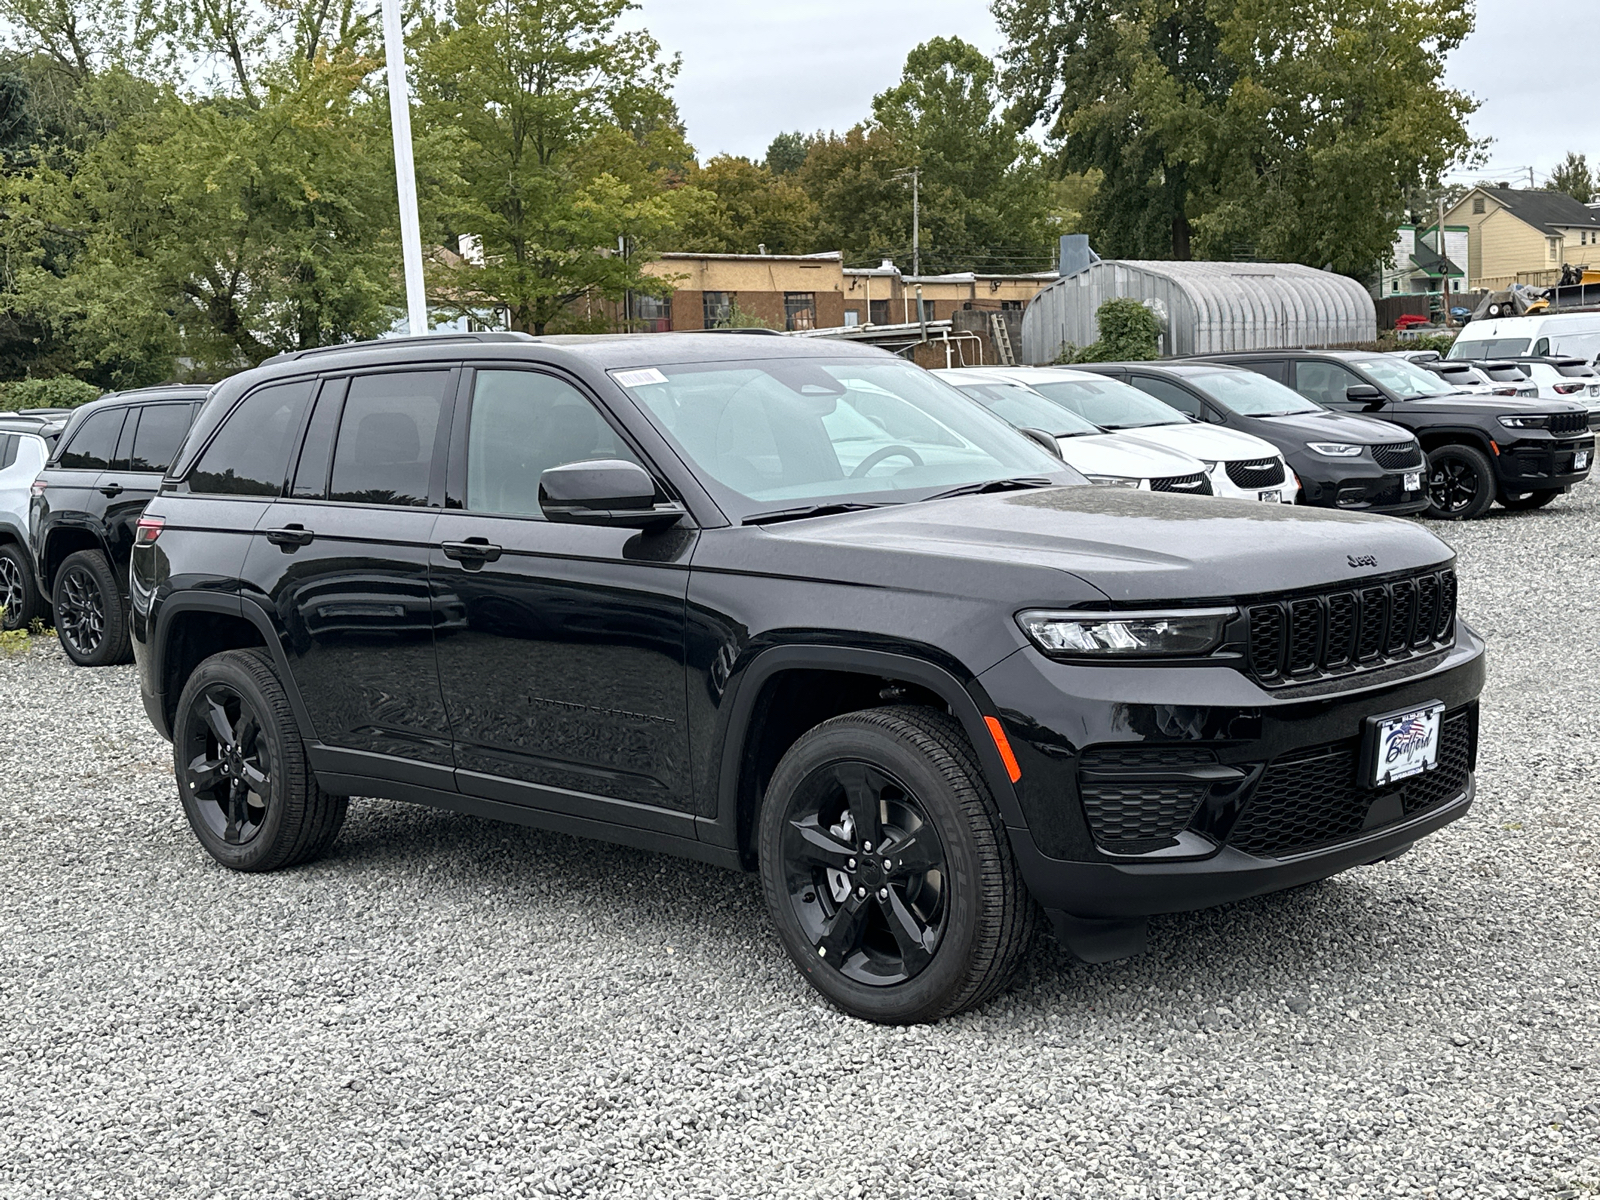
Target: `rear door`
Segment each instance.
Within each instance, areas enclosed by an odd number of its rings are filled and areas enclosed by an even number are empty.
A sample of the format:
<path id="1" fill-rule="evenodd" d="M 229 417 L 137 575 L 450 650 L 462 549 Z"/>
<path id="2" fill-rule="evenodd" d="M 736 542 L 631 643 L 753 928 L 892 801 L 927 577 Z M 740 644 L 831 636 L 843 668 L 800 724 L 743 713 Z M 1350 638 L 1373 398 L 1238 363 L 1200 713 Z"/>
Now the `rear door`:
<path id="1" fill-rule="evenodd" d="M 420 368 L 345 375 L 323 379 L 285 493 L 270 505 L 255 529 L 243 571 L 254 598 L 272 614 L 320 748 L 315 755 L 318 770 L 367 775 L 453 790 L 453 761 L 449 730 L 439 690 L 433 643 L 434 606 L 430 598 L 426 565 L 443 495 L 443 454 L 459 371 L 452 368 Z"/>
<path id="2" fill-rule="evenodd" d="M 96 484 L 104 505 L 103 520 L 108 548 L 120 576 L 131 554 L 136 523 L 149 501 L 153 499 L 192 421 L 196 406 L 191 400 L 143 404 L 130 407 L 123 424 L 116 454 Z"/>
<path id="3" fill-rule="evenodd" d="M 451 506 L 438 519 L 430 567 L 442 617 L 437 641 L 442 689 L 455 739 L 459 787 L 467 794 L 693 837 L 686 706 L 685 629 L 688 568 L 697 533 L 685 527 L 653 532 L 549 522 L 538 504 L 540 474 L 550 467 L 591 458 L 644 460 L 590 396 L 562 375 L 531 369 L 483 369 L 470 382 L 471 407 L 460 414 L 451 449 Z"/>
<path id="4" fill-rule="evenodd" d="M 105 541 L 105 527 L 102 519 L 107 498 L 99 492 L 100 479 L 113 463 L 127 411 L 125 404 L 89 412 L 71 434 L 53 468 L 46 473 L 46 487 L 31 527 L 36 539 L 43 537 L 44 543 L 37 546 L 39 554 L 47 556 L 41 581 L 48 590 L 53 584 L 53 575 L 63 556 L 57 547 L 78 545 L 76 541 L 57 542 L 58 531 L 87 531 L 99 544 Z"/>

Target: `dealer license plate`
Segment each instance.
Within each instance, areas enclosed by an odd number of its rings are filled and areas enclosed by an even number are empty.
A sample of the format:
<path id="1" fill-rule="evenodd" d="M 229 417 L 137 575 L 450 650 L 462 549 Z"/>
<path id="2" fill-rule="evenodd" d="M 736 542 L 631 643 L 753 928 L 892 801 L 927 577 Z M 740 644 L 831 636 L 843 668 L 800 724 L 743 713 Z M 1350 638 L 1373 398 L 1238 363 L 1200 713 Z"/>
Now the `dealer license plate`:
<path id="1" fill-rule="evenodd" d="M 1258 500 L 1264 502 L 1281 502 L 1282 496 L 1281 491 L 1277 490 L 1270 490 L 1258 492 Z"/>
<path id="2" fill-rule="evenodd" d="M 1574 458 L 1574 470 L 1582 470 L 1588 467 L 1589 463 L 1589 451 L 1576 451 Z"/>
<path id="3" fill-rule="evenodd" d="M 1403 490 L 1409 492 L 1421 490 L 1421 472 L 1409 472 L 1404 475 L 1403 484 Z"/>
<path id="4" fill-rule="evenodd" d="M 1434 703 L 1425 707 L 1401 713 L 1371 719 L 1373 736 L 1370 760 L 1370 786 L 1381 788 L 1437 767 L 1443 704 Z"/>

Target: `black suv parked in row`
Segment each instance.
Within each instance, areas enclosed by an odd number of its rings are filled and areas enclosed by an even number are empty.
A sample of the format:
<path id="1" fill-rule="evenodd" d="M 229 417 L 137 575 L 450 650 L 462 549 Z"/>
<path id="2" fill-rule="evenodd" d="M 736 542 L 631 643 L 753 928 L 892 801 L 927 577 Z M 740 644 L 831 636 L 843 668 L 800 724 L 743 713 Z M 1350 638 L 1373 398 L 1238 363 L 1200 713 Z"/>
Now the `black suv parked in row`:
<path id="1" fill-rule="evenodd" d="M 1497 500 L 1511 510 L 1541 507 L 1586 478 L 1592 468 L 1595 445 L 1584 406 L 1564 402 L 1456 392 L 1440 378 L 1398 356 L 1374 352 L 1326 350 L 1284 350 L 1207 356 L 1207 360 L 1245 366 L 1290 387 L 1319 404 L 1338 411 L 1367 413 L 1415 432 L 1428 458 L 1430 516 L 1467 520 L 1481 515 Z"/>
<path id="2" fill-rule="evenodd" d="M 130 660 L 127 608 L 128 565 L 138 519 L 168 469 L 208 388 L 201 385 L 171 385 L 108 395 L 76 409 L 62 432 L 48 463 L 33 485 L 30 524 L 40 589 L 52 602 L 56 627 L 64 650 L 78 665 L 101 666 Z"/>
<path id="3" fill-rule="evenodd" d="M 319 855 L 337 834 L 349 795 L 387 796 L 759 870 L 781 941 L 809 982 L 850 1013 L 892 1022 L 933 1019 L 978 1004 L 1004 987 L 1044 908 L 1066 946 L 1096 962 L 1139 950 L 1147 915 L 1225 903 L 1393 857 L 1470 806 L 1484 645 L 1456 616 L 1452 551 L 1416 525 L 1355 514 L 1096 488 L 1030 440 L 921 369 L 873 348 L 733 334 L 544 339 L 489 334 L 415 339 L 286 355 L 217 386 L 140 526 L 132 567 L 134 645 L 148 715 L 172 741 L 180 801 L 203 848 L 235 870 L 268 871 Z"/>
<path id="4" fill-rule="evenodd" d="M 1193 362 L 1140 362 L 1121 364 L 1094 364 L 1085 368 L 1129 383 L 1198 421 L 1229 427 L 1259 436 L 1279 448 L 1300 482 L 1300 499 L 1308 505 L 1411 516 L 1430 506 L 1424 483 L 1425 464 L 1420 444 L 1410 431 L 1384 421 L 1328 410 L 1257 372 L 1248 369 Z"/>

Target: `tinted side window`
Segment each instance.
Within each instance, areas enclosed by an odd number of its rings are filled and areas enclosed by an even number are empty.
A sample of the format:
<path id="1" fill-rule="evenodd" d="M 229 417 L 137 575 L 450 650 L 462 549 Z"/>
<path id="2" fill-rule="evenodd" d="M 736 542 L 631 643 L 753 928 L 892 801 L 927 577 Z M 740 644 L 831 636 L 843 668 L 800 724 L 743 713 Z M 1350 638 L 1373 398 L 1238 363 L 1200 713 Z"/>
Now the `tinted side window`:
<path id="1" fill-rule="evenodd" d="M 60 467 L 78 469 L 107 469 L 112 460 L 126 411 L 123 407 L 99 411 L 89 416 L 74 434 L 59 463 Z"/>
<path id="2" fill-rule="evenodd" d="M 0 434 L 0 471 L 10 467 L 16 462 L 19 441 L 19 435 L 11 434 Z"/>
<path id="3" fill-rule="evenodd" d="M 330 500 L 395 505 L 426 506 L 442 408 L 452 377 L 449 371 L 431 371 L 359 376 L 350 381 L 334 453 L 329 496 Z"/>
<path id="4" fill-rule="evenodd" d="M 1198 418 L 1202 415 L 1201 401 L 1183 388 L 1163 380 L 1141 375 L 1131 375 L 1128 381 L 1134 386 L 1161 401 L 1187 415 Z"/>
<path id="5" fill-rule="evenodd" d="M 188 429 L 194 408 L 190 403 L 149 404 L 138 411 L 138 424 L 133 439 L 131 456 L 128 469 L 133 471 L 164 472 L 168 469 Z"/>
<path id="6" fill-rule="evenodd" d="M 327 491 L 329 469 L 342 406 L 348 380 L 338 379 L 325 383 L 317 399 L 307 430 L 294 478 L 291 495 L 298 498 L 319 499 L 324 497 Z"/>
<path id="7" fill-rule="evenodd" d="M 1287 360 L 1253 360 L 1247 364 L 1249 369 L 1259 373 L 1279 383 L 1285 383 L 1287 378 Z"/>
<path id="8" fill-rule="evenodd" d="M 471 511 L 542 517 L 538 499 L 540 474 L 551 467 L 590 459 L 618 459 L 637 462 L 637 457 L 586 397 L 569 384 L 554 377 L 528 371 L 479 371 L 475 382 L 468 439 L 466 508 Z"/>
<path id="9" fill-rule="evenodd" d="M 1346 395 L 1346 389 L 1355 386 L 1361 386 L 1365 383 L 1354 372 L 1334 363 L 1314 361 L 1301 361 L 1296 364 L 1295 379 L 1295 389 L 1304 397 L 1332 407 L 1351 407 Z"/>
<path id="10" fill-rule="evenodd" d="M 203 493 L 269 496 L 278 496 L 284 484 L 292 440 L 297 436 L 313 386 L 310 380 L 269 386 L 252 393 L 232 411 L 209 446 L 202 453 L 190 478 L 191 491 Z"/>

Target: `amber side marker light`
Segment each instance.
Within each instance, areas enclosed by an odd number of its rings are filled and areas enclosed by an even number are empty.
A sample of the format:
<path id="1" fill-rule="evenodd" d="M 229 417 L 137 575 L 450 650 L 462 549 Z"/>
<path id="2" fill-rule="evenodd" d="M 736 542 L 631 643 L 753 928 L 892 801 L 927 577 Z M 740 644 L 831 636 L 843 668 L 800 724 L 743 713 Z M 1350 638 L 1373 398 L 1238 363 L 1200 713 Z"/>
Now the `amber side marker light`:
<path id="1" fill-rule="evenodd" d="M 995 716 L 985 716 L 984 719 L 1011 782 L 1015 783 L 1020 780 L 1021 770 L 1000 721 Z"/>

